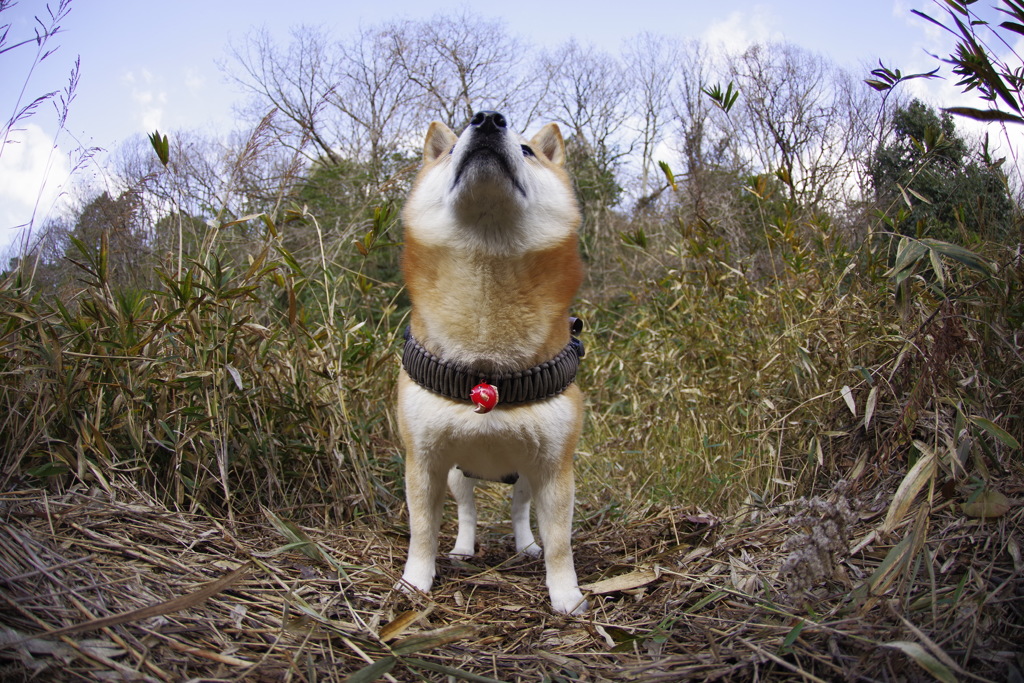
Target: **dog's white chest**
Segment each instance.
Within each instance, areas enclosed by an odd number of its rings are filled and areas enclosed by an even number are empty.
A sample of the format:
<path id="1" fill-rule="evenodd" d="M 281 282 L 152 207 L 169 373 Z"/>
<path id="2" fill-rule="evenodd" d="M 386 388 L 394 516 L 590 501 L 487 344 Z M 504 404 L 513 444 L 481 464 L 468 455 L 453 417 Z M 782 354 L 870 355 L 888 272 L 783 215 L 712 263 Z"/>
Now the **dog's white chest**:
<path id="1" fill-rule="evenodd" d="M 475 413 L 472 403 L 453 402 L 414 384 L 403 371 L 400 381 L 399 408 L 415 442 L 444 459 L 436 465 L 445 470 L 456 465 L 483 478 L 500 478 L 511 473 L 535 469 L 540 460 L 562 452 L 567 441 L 576 435 L 575 386 L 569 392 L 546 400 L 515 406 L 502 406 L 486 414 Z"/>

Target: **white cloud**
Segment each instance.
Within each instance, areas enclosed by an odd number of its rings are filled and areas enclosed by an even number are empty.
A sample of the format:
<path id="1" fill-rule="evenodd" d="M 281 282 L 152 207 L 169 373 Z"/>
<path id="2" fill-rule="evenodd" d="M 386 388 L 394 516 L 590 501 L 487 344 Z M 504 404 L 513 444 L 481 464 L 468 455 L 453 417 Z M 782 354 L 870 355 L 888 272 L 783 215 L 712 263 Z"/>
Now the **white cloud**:
<path id="1" fill-rule="evenodd" d="M 144 93 L 147 97 L 143 103 L 144 105 L 139 115 L 142 130 L 148 132 L 160 129 L 164 116 L 164 106 L 167 101 L 166 93 Z"/>
<path id="2" fill-rule="evenodd" d="M 126 71 L 122 77 L 122 81 L 131 88 L 131 98 L 136 105 L 133 117 L 137 122 L 140 130 L 147 133 L 159 129 L 164 120 L 168 97 L 167 92 L 161 86 L 160 79 L 146 68 L 142 68 L 138 71 Z"/>
<path id="3" fill-rule="evenodd" d="M 948 33 L 933 23 L 913 14 L 912 10 L 917 9 L 926 13 L 934 14 L 934 7 L 926 6 L 922 7 L 921 3 L 908 0 L 893 0 L 892 16 L 900 20 L 906 25 L 922 33 L 927 45 L 934 46 L 938 45 Z M 937 18 L 943 19 L 940 13 Z"/>
<path id="4" fill-rule="evenodd" d="M 35 221 L 37 226 L 49 214 L 70 174 L 70 163 L 66 155 L 54 146 L 53 138 L 36 124 L 28 123 L 21 129 L 12 131 L 7 144 L 0 152 L 0 247 L 4 247 L 16 240 L 21 232 L 17 227 L 29 223 L 36 209 Z"/>
<path id="5" fill-rule="evenodd" d="M 741 52 L 752 44 L 763 42 L 780 41 L 785 36 L 773 26 L 777 23 L 765 5 L 755 5 L 751 11 L 736 10 L 730 13 L 725 19 L 712 23 L 704 33 L 702 37 L 709 46 L 722 48 L 727 53 Z"/>
<path id="6" fill-rule="evenodd" d="M 186 87 L 191 93 L 195 94 L 202 90 L 206 84 L 206 77 L 197 68 L 190 68 L 186 70 L 184 83 Z"/>

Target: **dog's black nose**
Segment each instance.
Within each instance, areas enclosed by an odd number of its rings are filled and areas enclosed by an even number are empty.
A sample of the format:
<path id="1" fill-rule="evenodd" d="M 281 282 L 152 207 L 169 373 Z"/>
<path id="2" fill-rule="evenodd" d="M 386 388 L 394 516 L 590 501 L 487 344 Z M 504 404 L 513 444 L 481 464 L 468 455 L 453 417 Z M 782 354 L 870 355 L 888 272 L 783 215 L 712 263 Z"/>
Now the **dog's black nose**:
<path id="1" fill-rule="evenodd" d="M 494 133 L 507 128 L 508 122 L 504 115 L 495 111 L 482 111 L 475 114 L 470 123 L 471 126 L 484 133 Z"/>

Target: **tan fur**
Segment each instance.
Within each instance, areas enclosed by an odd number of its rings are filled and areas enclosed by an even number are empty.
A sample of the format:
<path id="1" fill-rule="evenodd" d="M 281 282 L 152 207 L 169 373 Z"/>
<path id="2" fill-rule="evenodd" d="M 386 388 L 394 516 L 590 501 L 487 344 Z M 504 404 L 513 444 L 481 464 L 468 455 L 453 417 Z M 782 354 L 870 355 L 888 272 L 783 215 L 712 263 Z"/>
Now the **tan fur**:
<path id="1" fill-rule="evenodd" d="M 424 163 L 404 211 L 405 246 L 402 267 L 412 304 L 411 329 L 417 340 L 435 355 L 472 365 L 488 373 L 531 367 L 555 356 L 568 342 L 568 309 L 583 277 L 576 236 L 580 217 L 564 168 L 564 143 L 556 125 L 545 126 L 529 143 L 536 156 L 519 153 L 520 140 L 507 130 L 487 139 L 507 160 L 512 171 L 500 173 L 467 153 L 482 133 L 469 128 L 459 138 L 437 121 L 429 127 L 424 147 Z M 577 586 L 570 541 L 574 489 L 573 457 L 582 422 L 582 395 L 574 384 L 559 396 L 527 404 L 500 404 L 490 414 L 475 414 L 470 404 L 446 399 L 415 384 L 403 370 L 399 381 L 399 428 L 406 447 L 406 484 L 411 528 L 410 551 L 402 584 L 426 591 L 432 583 L 444 489 L 447 480 L 459 503 L 460 529 L 454 553 L 472 554 L 475 524 L 472 489 L 454 465 L 487 478 L 519 472 L 513 512 L 518 551 L 538 554 L 528 523 L 531 495 L 536 504 L 552 603 L 557 612 L 579 613 L 587 608 Z M 458 181 L 457 164 L 468 157 L 466 180 Z"/>
<path id="2" fill-rule="evenodd" d="M 406 237 L 403 267 L 407 288 L 415 304 L 411 320 L 414 337 L 436 354 L 455 344 L 465 358 L 476 359 L 485 367 L 496 363 L 495 371 L 535 365 L 554 356 L 569 342 L 566 320 L 569 305 L 582 279 L 576 236 L 569 237 L 559 246 L 514 257 L 477 255 L 458 250 L 423 246 L 411 235 Z"/>

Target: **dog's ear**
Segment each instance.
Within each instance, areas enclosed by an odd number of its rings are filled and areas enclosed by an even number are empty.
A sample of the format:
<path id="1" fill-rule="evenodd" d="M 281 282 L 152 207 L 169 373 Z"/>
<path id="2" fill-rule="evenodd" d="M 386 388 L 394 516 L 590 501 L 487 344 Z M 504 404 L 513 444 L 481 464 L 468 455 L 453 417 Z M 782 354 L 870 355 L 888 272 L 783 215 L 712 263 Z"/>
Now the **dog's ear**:
<path id="1" fill-rule="evenodd" d="M 545 156 L 548 160 L 557 165 L 563 165 L 565 161 L 565 144 L 558 125 L 554 123 L 549 123 L 542 128 L 530 141 L 530 145 L 535 152 L 539 152 Z"/>
<path id="2" fill-rule="evenodd" d="M 457 141 L 457 136 L 444 124 L 435 120 L 430 125 L 426 135 L 424 146 L 424 163 L 429 163 L 442 156 L 448 154 Z"/>

